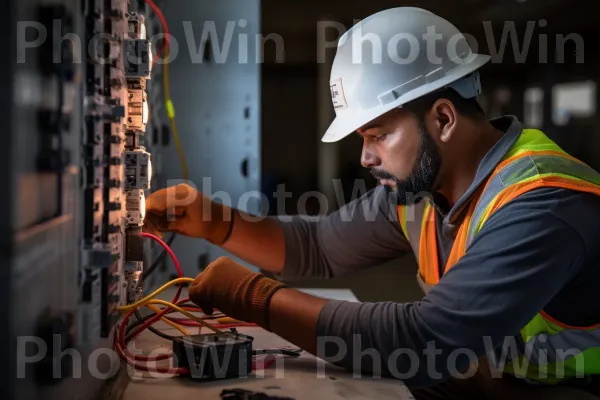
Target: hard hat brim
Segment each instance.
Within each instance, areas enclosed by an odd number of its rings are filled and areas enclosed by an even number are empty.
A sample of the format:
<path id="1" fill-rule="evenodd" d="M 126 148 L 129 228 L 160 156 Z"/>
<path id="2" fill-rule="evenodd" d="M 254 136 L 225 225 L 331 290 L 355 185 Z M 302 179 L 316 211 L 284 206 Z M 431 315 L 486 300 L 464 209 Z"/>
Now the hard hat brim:
<path id="1" fill-rule="evenodd" d="M 447 86 L 453 82 L 475 71 L 488 62 L 492 58 L 488 55 L 478 54 L 473 54 L 473 59 L 467 64 L 455 69 L 440 79 L 414 89 L 404 94 L 393 101 L 359 113 L 344 113 L 347 115 L 337 115 L 328 128 L 320 141 L 328 143 L 336 142 L 351 134 L 362 126 L 388 112 L 422 96 Z"/>

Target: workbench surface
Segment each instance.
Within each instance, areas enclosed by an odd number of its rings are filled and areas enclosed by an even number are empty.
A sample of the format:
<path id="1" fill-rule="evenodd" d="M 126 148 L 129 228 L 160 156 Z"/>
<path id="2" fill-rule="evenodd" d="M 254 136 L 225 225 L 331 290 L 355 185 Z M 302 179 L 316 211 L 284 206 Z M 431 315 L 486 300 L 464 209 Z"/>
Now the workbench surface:
<path id="1" fill-rule="evenodd" d="M 266 394 L 275 398 L 281 398 L 301 400 L 340 399 L 392 399 L 401 400 L 414 399 L 407 387 L 399 380 L 376 378 L 353 378 L 352 374 L 323 361 L 303 351 L 300 357 L 294 358 L 277 355 L 275 363 L 265 369 L 257 369 L 249 377 L 209 382 L 197 382 L 185 377 L 153 376 L 130 370 L 131 382 L 124 393 L 123 400 L 217 399 L 221 399 L 221 394 L 224 389 L 242 389 Z M 254 337 L 253 349 L 295 347 L 274 334 L 257 327 L 238 327 L 238 332 Z M 171 343 L 146 330 L 134 341 L 133 348 L 146 354 L 153 350 L 155 355 L 171 351 Z M 178 331 L 161 322 L 154 326 L 171 335 L 182 335 Z M 340 298 L 339 294 L 348 297 L 348 291 L 334 292 L 325 289 L 321 296 L 329 298 Z M 193 334 L 198 333 L 199 328 L 185 328 Z M 167 366 L 168 362 L 164 362 L 156 362 L 156 365 Z M 310 290 L 312 294 L 319 295 L 318 290 Z M 169 298 L 170 292 L 166 292 L 162 297 Z M 204 328 L 201 333 L 211 332 Z"/>

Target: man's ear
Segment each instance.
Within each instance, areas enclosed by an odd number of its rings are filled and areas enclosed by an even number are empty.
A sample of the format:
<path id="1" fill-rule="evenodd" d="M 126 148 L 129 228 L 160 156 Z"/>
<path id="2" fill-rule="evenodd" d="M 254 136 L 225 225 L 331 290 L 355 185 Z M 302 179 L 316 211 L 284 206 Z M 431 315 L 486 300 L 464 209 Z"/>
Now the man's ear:
<path id="1" fill-rule="evenodd" d="M 446 99 L 438 99 L 432 107 L 433 115 L 440 133 L 440 140 L 443 142 L 448 142 L 451 138 L 456 128 L 457 122 L 457 112 L 452 102 Z"/>

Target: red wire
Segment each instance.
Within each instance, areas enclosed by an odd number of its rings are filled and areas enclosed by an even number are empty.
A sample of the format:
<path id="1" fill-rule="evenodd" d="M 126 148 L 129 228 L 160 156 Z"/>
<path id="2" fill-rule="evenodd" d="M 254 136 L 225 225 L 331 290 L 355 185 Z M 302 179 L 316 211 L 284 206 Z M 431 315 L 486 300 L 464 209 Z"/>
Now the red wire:
<path id="1" fill-rule="evenodd" d="M 156 361 L 170 358 L 171 354 L 166 354 L 154 357 L 135 355 L 128 351 L 125 341 L 124 329 L 135 310 L 133 310 L 122 320 L 119 330 L 119 337 L 117 341 L 123 353 L 130 355 L 134 360 L 147 361 Z M 150 238 L 159 243 L 169 255 L 172 259 L 179 277 L 184 277 L 181 266 L 176 256 L 170 247 L 163 240 L 156 236 L 142 231 L 142 236 Z M 157 321 L 159 320 L 170 311 L 170 308 L 166 308 L 149 320 L 132 335 L 131 340 Z M 180 284 L 172 303 L 178 304 L 184 304 L 190 301 L 189 298 L 179 300 L 184 284 Z"/>
<path id="2" fill-rule="evenodd" d="M 140 371 L 154 372 L 168 374 L 189 374 L 188 370 L 184 368 L 151 368 L 146 365 L 137 363 L 136 361 L 156 361 L 165 360 L 171 358 L 173 354 L 164 354 L 157 356 L 149 356 L 135 355 L 129 350 L 125 341 L 125 328 L 136 309 L 129 312 L 123 319 L 119 327 L 115 344 L 118 352 L 123 359 Z M 172 259 L 179 277 L 184 277 L 181 266 L 176 256 L 172 250 L 163 240 L 156 236 L 142 231 L 142 236 L 150 238 L 159 243 L 169 255 Z M 130 340 L 132 340 L 149 327 L 158 321 L 164 316 L 174 310 L 166 306 L 162 311 L 147 321 L 132 334 Z M 172 303 L 180 305 L 190 302 L 189 298 L 179 300 L 184 284 L 180 284 Z M 236 324 L 221 324 L 215 326 L 223 329 L 244 326 L 257 326 L 254 324 L 238 323 Z M 173 321 L 177 320 L 180 324 L 188 326 L 202 326 L 197 322 L 185 319 L 172 319 Z M 194 311 L 200 311 L 195 307 L 184 307 Z M 263 368 L 267 368 L 273 361 L 265 363 Z M 256 364 L 253 362 L 253 369 L 256 369 Z"/>
<path id="3" fill-rule="evenodd" d="M 156 368 L 152 369 L 144 365 L 137 364 L 134 360 L 147 361 L 156 361 L 170 358 L 172 354 L 166 354 L 154 357 L 141 356 L 132 354 L 128 349 L 125 340 L 124 329 L 135 310 L 131 310 L 124 318 L 119 327 L 118 338 L 116 345 L 118 351 L 122 358 L 139 370 L 146 371 L 152 371 L 162 373 L 169 373 L 186 374 L 190 372 L 183 368 L 170 369 L 160 368 Z M 167 21 L 159 7 L 151 0 L 144 0 L 157 16 L 162 25 L 164 38 L 163 46 L 157 50 L 157 56 L 161 58 L 163 54 L 169 47 L 169 31 Z M 179 278 L 184 276 L 179 262 L 175 254 L 166 243 L 156 236 L 143 231 L 142 236 L 151 238 L 157 242 L 162 246 L 172 259 L 178 272 Z M 131 335 L 132 340 L 154 323 L 173 310 L 167 307 L 162 310 L 162 311 L 146 322 Z M 183 284 L 181 284 L 172 302 L 179 305 L 189 302 L 189 298 L 179 301 L 179 297 L 183 288 Z M 255 324 L 222 324 L 218 327 L 250 326 L 255 326 Z M 201 326 L 197 322 L 186 320 L 188 321 L 180 321 L 182 325 L 195 324 L 189 326 Z M 153 65 L 156 64 L 157 58 L 153 57 Z M 132 356 L 133 360 L 129 357 Z"/>
<path id="4" fill-rule="evenodd" d="M 135 310 L 133 310 L 125 316 L 119 328 L 119 343 L 127 354 L 135 360 L 142 361 L 157 361 L 171 358 L 171 354 L 164 354 L 157 356 L 152 356 L 152 357 L 137 355 L 130 353 L 127 348 L 124 338 L 125 336 L 124 329 Z M 159 320 L 164 315 L 165 315 L 173 310 L 166 308 L 154 317 L 147 321 L 131 335 L 130 341 L 132 340 L 151 325 Z M 245 326 L 256 326 L 255 324 L 245 323 L 238 323 L 236 324 L 224 324 L 212 325 L 216 327 L 224 329 Z M 186 323 L 182 323 L 182 325 L 190 326 L 201 326 L 199 323 L 191 321 L 188 322 L 195 324 L 193 325 L 189 325 Z M 178 303 L 183 304 L 190 299 L 181 299 Z"/>
<path id="5" fill-rule="evenodd" d="M 117 350 L 122 358 L 137 369 L 143 371 L 148 371 L 167 374 L 186 374 L 190 372 L 186 369 L 182 368 L 150 368 L 146 365 L 136 363 L 135 360 L 146 361 L 153 361 L 164 360 L 170 358 L 172 354 L 165 354 L 154 357 L 141 356 L 133 354 L 129 351 L 125 342 L 125 327 L 131 317 L 134 313 L 136 309 L 133 309 L 125 316 L 119 327 L 117 335 L 118 335 L 116 343 Z"/>
<path id="6" fill-rule="evenodd" d="M 150 238 L 154 240 L 160 244 L 162 246 L 172 259 L 174 263 L 177 270 L 178 274 L 179 277 L 183 277 L 183 272 L 180 264 L 176 256 L 171 248 L 161 239 L 157 236 L 146 232 L 142 232 L 142 236 Z"/>
<path id="7" fill-rule="evenodd" d="M 137 369 L 143 371 L 147 371 L 166 374 L 175 374 L 184 375 L 189 374 L 189 370 L 182 368 L 151 368 L 146 365 L 136 363 L 136 361 L 156 361 L 165 360 L 171 358 L 173 354 L 165 354 L 151 357 L 147 356 L 135 355 L 129 351 L 125 342 L 125 327 L 135 310 L 131 310 L 124 318 L 119 327 L 117 335 L 118 339 L 116 344 L 117 350 L 122 358 Z M 164 315 L 172 311 L 172 309 L 166 308 L 163 311 L 144 323 L 135 333 L 131 335 L 131 340 L 145 330 Z M 227 324 L 213 325 L 222 329 L 243 326 L 257 326 L 254 324 L 238 323 L 240 324 Z M 273 359 L 264 361 L 261 369 L 265 369 L 271 366 L 276 361 Z M 178 301 L 179 304 L 184 304 L 189 301 L 189 297 Z M 252 369 L 258 370 L 258 363 L 253 360 Z"/>
<path id="8" fill-rule="evenodd" d="M 171 311 L 170 307 L 165 309 L 147 321 L 131 335 L 131 339 L 129 340 L 132 340 L 139 335 L 139 334 L 158 321 L 165 315 Z M 189 298 L 187 298 L 174 303 L 177 305 L 181 303 L 182 304 L 189 300 Z"/>
<path id="9" fill-rule="evenodd" d="M 146 232 L 142 232 L 142 236 L 150 238 L 159 243 L 170 256 L 174 264 L 176 269 L 177 269 L 178 277 L 183 278 L 184 276 L 181 266 L 175 254 L 171 248 L 163 240 L 156 236 L 152 234 Z M 172 301 L 172 303 L 176 303 L 178 300 L 180 295 L 183 288 L 183 283 L 179 285 L 176 295 Z"/>
<path id="10" fill-rule="evenodd" d="M 169 31 L 167 22 L 162 12 L 158 6 L 151 0 L 145 0 L 146 4 L 147 3 L 157 16 L 162 24 L 164 37 L 165 38 L 163 46 L 157 50 L 157 56 L 162 58 L 163 53 L 169 46 Z M 153 58 L 153 67 L 156 63 L 156 58 Z"/>

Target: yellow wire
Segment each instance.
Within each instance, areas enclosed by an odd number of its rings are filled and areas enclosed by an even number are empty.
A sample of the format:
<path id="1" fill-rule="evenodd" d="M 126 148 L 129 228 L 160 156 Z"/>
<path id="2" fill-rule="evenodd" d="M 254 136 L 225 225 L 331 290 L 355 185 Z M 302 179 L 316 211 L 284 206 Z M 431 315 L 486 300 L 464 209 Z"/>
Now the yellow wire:
<path id="1" fill-rule="evenodd" d="M 165 58 L 163 66 L 163 88 L 165 100 L 165 105 L 168 118 L 169 118 L 174 140 L 177 150 L 181 165 L 183 177 L 186 182 L 188 181 L 188 169 L 186 159 L 180 139 L 175 118 L 175 111 L 171 97 L 170 88 L 169 77 L 168 54 L 171 48 L 165 48 Z"/>
<path id="2" fill-rule="evenodd" d="M 162 317 L 161 320 L 179 331 L 184 335 L 189 336 L 190 334 L 180 325 L 174 322 L 166 317 Z M 162 311 L 156 307 L 152 305 L 146 303 L 146 307 L 153 311 L 154 313 L 158 314 Z"/>
<path id="3" fill-rule="evenodd" d="M 198 317 L 183 309 L 176 305 L 166 301 L 157 299 L 148 300 L 148 304 L 160 304 L 172 308 L 177 311 L 191 319 L 199 323 L 217 333 L 222 333 L 224 332 L 215 327 Z"/>
<path id="4" fill-rule="evenodd" d="M 118 307 L 119 311 L 125 312 L 142 307 L 148 303 L 153 298 L 164 291 L 169 287 L 176 284 L 183 283 L 190 283 L 194 281 L 194 278 L 177 278 L 167 283 L 149 295 L 138 301 L 132 304 L 127 305 Z"/>
<path id="5" fill-rule="evenodd" d="M 218 317 L 220 318 L 216 318 L 216 322 L 220 324 L 230 324 L 243 323 L 243 321 L 237 320 L 230 317 Z"/>

